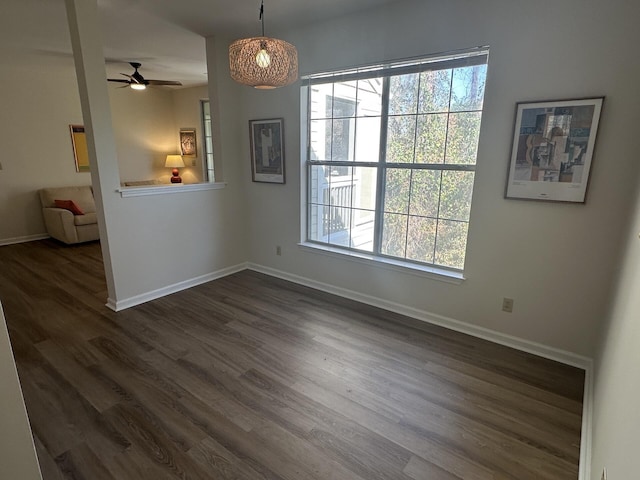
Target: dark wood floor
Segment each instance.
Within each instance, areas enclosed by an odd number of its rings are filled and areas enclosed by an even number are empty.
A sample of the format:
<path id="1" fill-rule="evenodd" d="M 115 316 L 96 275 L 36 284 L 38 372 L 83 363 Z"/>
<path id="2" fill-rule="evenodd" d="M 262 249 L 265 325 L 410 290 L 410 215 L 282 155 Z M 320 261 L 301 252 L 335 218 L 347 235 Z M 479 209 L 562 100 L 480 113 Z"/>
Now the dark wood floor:
<path id="1" fill-rule="evenodd" d="M 0 247 L 0 299 L 4 306 L 32 428 L 45 480 L 63 479 L 277 479 L 396 480 L 577 479 L 578 471 L 583 382 L 583 371 L 263 275 L 246 271 L 115 314 L 105 307 L 106 289 L 98 243 L 66 248 L 50 240 Z"/>

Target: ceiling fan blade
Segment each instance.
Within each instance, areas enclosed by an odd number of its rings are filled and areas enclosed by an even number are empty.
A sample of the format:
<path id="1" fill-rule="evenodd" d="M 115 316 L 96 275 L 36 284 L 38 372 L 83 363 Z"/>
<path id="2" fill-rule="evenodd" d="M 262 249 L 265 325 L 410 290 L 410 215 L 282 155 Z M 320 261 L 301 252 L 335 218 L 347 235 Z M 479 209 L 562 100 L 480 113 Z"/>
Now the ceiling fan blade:
<path id="1" fill-rule="evenodd" d="M 153 80 L 149 79 L 145 81 L 147 84 L 157 86 L 182 86 L 182 83 L 178 81 Z"/>
<path id="2" fill-rule="evenodd" d="M 110 82 L 114 82 L 130 84 L 131 83 L 130 80 L 120 79 L 114 79 L 108 78 L 107 80 Z"/>

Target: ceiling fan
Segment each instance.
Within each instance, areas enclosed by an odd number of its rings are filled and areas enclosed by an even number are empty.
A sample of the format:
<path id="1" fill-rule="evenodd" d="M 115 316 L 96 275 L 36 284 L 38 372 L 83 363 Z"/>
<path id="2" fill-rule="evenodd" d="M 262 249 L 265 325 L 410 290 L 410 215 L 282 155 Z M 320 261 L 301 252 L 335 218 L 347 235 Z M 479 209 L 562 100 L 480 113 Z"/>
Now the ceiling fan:
<path id="1" fill-rule="evenodd" d="M 136 90 L 144 90 L 147 85 L 154 86 L 180 86 L 183 84 L 179 81 L 159 80 L 145 79 L 137 70 L 141 67 L 141 63 L 135 62 L 128 63 L 135 69 L 134 73 L 130 75 L 129 74 L 121 73 L 121 74 L 129 79 L 116 79 L 108 78 L 108 82 L 126 83 L 125 87 L 128 86 Z"/>

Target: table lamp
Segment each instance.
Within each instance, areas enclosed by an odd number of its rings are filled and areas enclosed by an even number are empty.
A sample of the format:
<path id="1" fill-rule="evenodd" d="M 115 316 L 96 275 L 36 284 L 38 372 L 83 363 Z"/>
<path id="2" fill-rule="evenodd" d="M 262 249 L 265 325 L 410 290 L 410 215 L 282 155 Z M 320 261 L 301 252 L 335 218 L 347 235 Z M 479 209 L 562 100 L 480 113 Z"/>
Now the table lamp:
<path id="1" fill-rule="evenodd" d="M 181 155 L 174 154 L 172 155 L 167 155 L 165 163 L 165 167 L 174 169 L 172 171 L 171 183 L 182 183 L 182 179 L 179 175 L 179 171 L 178 168 L 182 168 L 186 166 L 185 165 Z"/>

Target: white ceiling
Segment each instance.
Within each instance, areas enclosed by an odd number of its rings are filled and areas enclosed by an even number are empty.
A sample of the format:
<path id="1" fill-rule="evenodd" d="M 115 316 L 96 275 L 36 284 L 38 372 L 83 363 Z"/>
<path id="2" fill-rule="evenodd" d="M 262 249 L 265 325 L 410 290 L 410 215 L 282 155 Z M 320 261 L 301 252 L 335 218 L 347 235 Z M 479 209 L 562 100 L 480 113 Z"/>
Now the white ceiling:
<path id="1" fill-rule="evenodd" d="M 259 18 L 260 0 L 97 0 L 103 24 L 103 40 L 108 76 L 120 76 L 118 72 L 131 73 L 132 69 L 126 62 L 137 61 L 143 64 L 140 71 L 147 78 L 182 81 L 186 86 L 206 83 L 205 36 L 218 35 L 234 38 L 260 34 L 261 28 Z M 64 0 L 0 0 L 0 65 L 39 63 L 52 66 L 73 64 Z M 279 32 L 352 13 L 399 0 L 265 0 L 265 34 L 277 37 Z"/>

